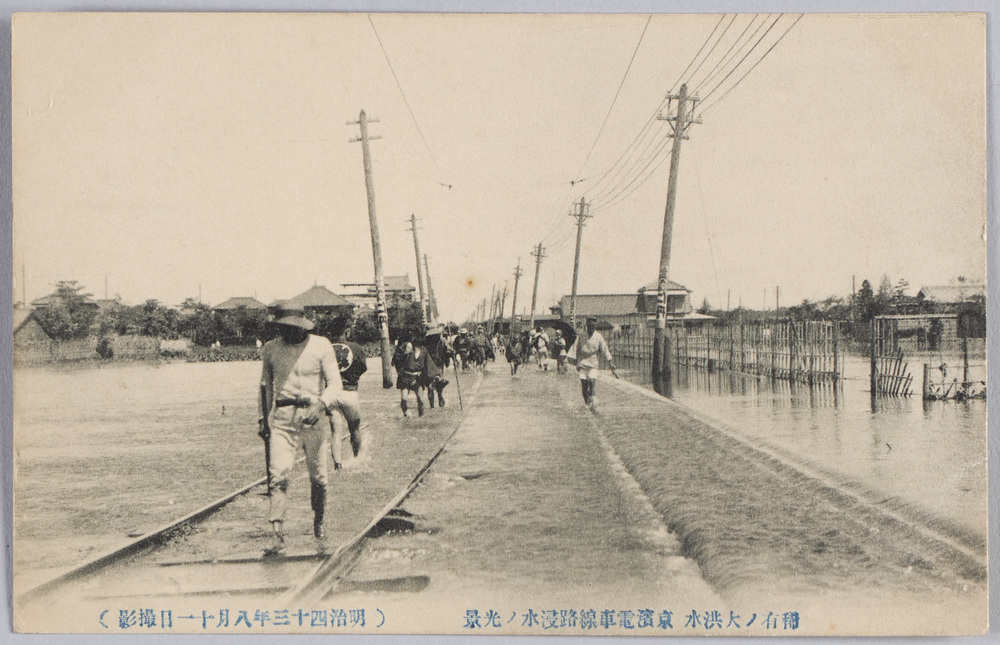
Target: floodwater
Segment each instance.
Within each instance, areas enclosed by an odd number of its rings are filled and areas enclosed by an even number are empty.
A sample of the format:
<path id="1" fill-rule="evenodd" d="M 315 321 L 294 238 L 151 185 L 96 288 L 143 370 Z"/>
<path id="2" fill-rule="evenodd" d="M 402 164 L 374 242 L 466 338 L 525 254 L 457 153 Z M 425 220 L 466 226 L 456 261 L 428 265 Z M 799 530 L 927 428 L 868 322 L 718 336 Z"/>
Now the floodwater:
<path id="1" fill-rule="evenodd" d="M 14 554 L 15 585 L 25 571 L 33 581 L 127 543 L 130 537 L 150 531 L 264 475 L 261 440 L 257 436 L 256 388 L 261 364 L 254 362 L 224 363 L 114 363 L 102 365 L 16 368 L 14 374 L 14 445 L 15 449 Z"/>
<path id="2" fill-rule="evenodd" d="M 498 361 L 478 394 L 466 390 L 467 422 L 404 508 L 415 514 L 416 533 L 380 543 L 367 552 L 359 573 L 364 579 L 462 593 L 461 607 L 474 607 L 475 589 L 497 591 L 512 600 L 534 593 L 566 604 L 582 590 L 604 599 L 650 594 L 668 605 L 692 600 L 709 606 L 719 602 L 664 521 L 664 499 L 673 507 L 698 491 L 685 487 L 712 473 L 710 447 L 691 450 L 691 479 L 682 478 L 677 500 L 656 487 L 658 475 L 640 485 L 641 469 L 632 470 L 655 442 L 628 423 L 628 414 L 647 414 L 641 403 L 607 411 L 626 418 L 620 429 L 606 428 L 579 404 L 575 376 L 533 372 L 511 379 Z M 263 475 L 262 450 L 256 432 L 256 390 L 259 362 L 211 363 L 111 364 L 96 366 L 18 368 L 15 372 L 15 589 L 26 589 L 58 572 L 191 511 Z M 682 369 L 675 374 L 674 398 L 748 440 L 832 478 L 837 484 L 881 501 L 885 497 L 986 541 L 985 401 L 922 403 L 918 397 L 882 402 L 871 412 L 864 361 L 848 361 L 844 386 L 837 392 L 727 374 Z M 745 525 L 733 523 L 727 479 L 701 510 L 724 523 L 735 541 L 743 538 Z M 766 557 L 721 558 L 729 578 L 754 578 Z M 726 472 L 750 478 L 758 469 L 737 457 Z M 797 501 L 797 488 L 774 490 L 773 499 Z M 642 383 L 645 372 L 623 364 L 621 375 Z M 377 391 L 380 374 L 376 361 L 364 376 Z M 834 544 L 850 527 L 835 527 L 823 539 Z M 598 392 L 610 406 L 612 396 L 607 383 Z"/>
<path id="3" fill-rule="evenodd" d="M 702 368 L 675 367 L 672 382 L 672 399 L 719 421 L 749 441 L 772 450 L 878 502 L 891 501 L 933 521 L 941 520 L 985 544 L 987 529 L 987 445 L 986 400 L 922 402 L 919 390 L 923 372 L 920 363 L 910 363 L 916 394 L 906 397 L 878 399 L 873 412 L 868 385 L 869 362 L 864 358 L 847 356 L 844 361 L 844 381 L 841 389 L 777 381 L 723 371 L 708 372 Z M 649 388 L 648 368 L 623 361 L 619 375 Z M 950 381 L 961 368 L 960 356 L 934 356 L 926 360 L 934 366 L 947 362 Z M 979 359 L 970 370 L 970 379 L 985 379 L 985 367 Z"/>

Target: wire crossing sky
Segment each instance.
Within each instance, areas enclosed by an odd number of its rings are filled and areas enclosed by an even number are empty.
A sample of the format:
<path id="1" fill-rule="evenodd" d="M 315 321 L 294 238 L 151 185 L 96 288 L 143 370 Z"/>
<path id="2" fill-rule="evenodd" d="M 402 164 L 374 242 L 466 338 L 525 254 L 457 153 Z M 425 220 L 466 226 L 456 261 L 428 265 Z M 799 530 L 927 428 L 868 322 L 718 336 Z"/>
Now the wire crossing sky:
<path id="1" fill-rule="evenodd" d="M 77 280 L 97 296 L 119 294 L 129 304 L 152 298 L 174 305 L 199 294 L 212 305 L 234 296 L 254 296 L 265 302 L 294 295 L 318 283 L 342 293 L 341 285 L 373 279 L 361 147 L 349 143 L 360 109 L 380 121 L 372 127 L 373 177 L 386 275 L 417 274 L 406 219 L 416 214 L 443 316 L 464 318 L 540 241 L 546 249 L 538 289 L 540 313 L 570 291 L 575 228 L 569 209 L 583 195 L 592 206 L 582 242 L 579 293 L 631 293 L 657 276 L 671 130 L 658 116 L 673 108 L 666 97 L 684 82 L 700 96 L 679 170 L 671 276 L 717 307 L 726 292 L 753 304 L 780 285 L 782 304 L 849 295 L 851 280 L 908 279 L 911 289 L 985 275 L 985 26 L 975 14 L 791 15 L 179 14 L 19 14 L 14 20 L 13 105 L 15 300 L 41 298 L 60 280 Z"/>

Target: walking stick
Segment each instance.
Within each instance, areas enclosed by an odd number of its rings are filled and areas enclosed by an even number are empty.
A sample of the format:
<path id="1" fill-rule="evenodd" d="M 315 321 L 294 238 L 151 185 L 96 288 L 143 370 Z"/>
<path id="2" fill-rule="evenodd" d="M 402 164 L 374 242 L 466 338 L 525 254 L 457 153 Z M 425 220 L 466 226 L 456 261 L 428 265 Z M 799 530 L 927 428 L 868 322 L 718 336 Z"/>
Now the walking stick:
<path id="1" fill-rule="evenodd" d="M 271 485 L 270 462 L 270 448 L 269 441 L 271 433 L 268 418 L 268 410 L 266 390 L 266 385 L 262 382 L 260 386 L 262 417 L 261 426 L 258 433 L 264 441 L 265 453 L 265 461 L 267 485 L 267 495 L 270 495 Z"/>
<path id="2" fill-rule="evenodd" d="M 455 375 L 456 387 L 459 399 L 460 406 L 460 410 L 464 410 L 462 399 L 460 383 L 459 372 L 457 366 L 457 359 L 453 356 L 452 361 Z"/>

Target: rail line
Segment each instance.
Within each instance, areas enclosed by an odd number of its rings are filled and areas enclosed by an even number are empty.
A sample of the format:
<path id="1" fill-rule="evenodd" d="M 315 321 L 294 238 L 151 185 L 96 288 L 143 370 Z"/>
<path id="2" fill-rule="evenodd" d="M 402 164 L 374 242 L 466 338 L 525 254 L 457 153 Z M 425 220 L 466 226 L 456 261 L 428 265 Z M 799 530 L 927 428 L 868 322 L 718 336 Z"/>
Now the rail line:
<path id="1" fill-rule="evenodd" d="M 314 563 L 305 574 L 296 576 L 293 584 L 241 588 L 201 590 L 193 589 L 180 592 L 182 596 L 200 596 L 229 593 L 238 594 L 246 593 L 276 596 L 282 601 L 310 602 L 319 600 L 336 587 L 360 556 L 366 541 L 393 510 L 412 493 L 461 427 L 464 420 L 464 414 L 433 454 L 410 481 L 376 512 L 363 528 L 328 554 L 322 553 L 291 554 L 280 557 L 240 557 L 197 559 L 178 562 L 150 562 L 147 557 L 158 551 L 185 532 L 184 528 L 202 523 L 231 503 L 259 487 L 266 486 L 267 477 L 262 477 L 187 514 L 147 533 L 118 548 L 90 559 L 16 596 L 15 604 L 30 606 L 63 590 L 71 584 L 84 583 L 119 565 L 127 569 L 148 566 L 163 570 L 187 566 L 204 566 L 212 569 L 232 565 L 248 565 L 265 564 L 272 573 L 282 568 L 291 569 Z M 121 597 L 165 597 L 179 594 L 155 591 L 148 593 L 92 596 L 93 600 Z M 481 374 L 473 385 L 479 385 Z"/>

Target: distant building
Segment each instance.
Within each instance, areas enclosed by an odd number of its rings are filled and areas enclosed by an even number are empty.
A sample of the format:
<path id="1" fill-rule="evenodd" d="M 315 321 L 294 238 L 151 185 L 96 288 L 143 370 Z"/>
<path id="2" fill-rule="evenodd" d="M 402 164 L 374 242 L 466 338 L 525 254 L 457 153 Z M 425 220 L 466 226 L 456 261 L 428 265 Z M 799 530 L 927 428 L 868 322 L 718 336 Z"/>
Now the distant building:
<path id="1" fill-rule="evenodd" d="M 18 307 L 13 309 L 13 318 L 12 322 L 13 334 L 12 344 L 13 356 L 13 362 L 19 364 L 36 362 L 49 359 L 52 353 L 55 342 L 45 331 L 36 318 L 33 309 Z"/>
<path id="2" fill-rule="evenodd" d="M 31 307 L 35 309 L 50 307 L 61 302 L 61 299 L 56 292 L 37 299 L 31 302 Z M 99 303 L 90 297 L 84 297 L 82 302 L 83 306 L 99 309 L 100 307 Z"/>
<path id="3" fill-rule="evenodd" d="M 255 298 L 251 297 L 233 297 L 213 307 L 213 310 L 219 313 L 224 313 L 236 310 L 242 308 L 248 310 L 266 310 L 266 305 Z"/>
<path id="4" fill-rule="evenodd" d="M 307 313 L 320 314 L 348 315 L 353 312 L 355 305 L 343 297 L 334 293 L 322 285 L 315 285 L 306 291 L 292 298 L 288 299 L 287 304 L 301 306 Z"/>
<path id="5" fill-rule="evenodd" d="M 636 293 L 612 294 L 578 294 L 576 298 L 575 315 L 578 322 L 590 317 L 624 330 L 634 326 L 646 326 L 656 311 L 657 292 L 658 286 L 656 281 L 641 287 Z M 669 281 L 667 295 L 667 313 L 668 319 L 687 322 L 713 320 L 713 317 L 694 313 L 691 305 L 690 296 L 691 290 L 675 282 Z M 564 320 L 570 320 L 572 305 L 572 296 L 563 296 L 558 305 L 551 307 L 552 314 Z"/>
<path id="6" fill-rule="evenodd" d="M 666 311 L 668 318 L 673 317 L 680 318 L 692 313 L 693 309 L 690 298 L 691 290 L 673 281 L 668 280 L 666 295 Z M 658 279 L 641 287 L 638 291 L 640 298 L 640 312 L 655 315 L 658 289 Z"/>
<path id="7" fill-rule="evenodd" d="M 983 283 L 960 283 L 955 285 L 922 286 L 917 295 L 918 301 L 927 302 L 933 302 L 937 304 L 954 304 L 971 301 L 978 298 L 985 300 L 986 296 L 986 289 Z"/>
<path id="8" fill-rule="evenodd" d="M 638 308 L 639 298 L 634 292 L 629 294 L 577 294 L 575 312 L 577 321 L 582 321 L 589 317 L 620 327 L 624 325 L 636 324 L 636 319 L 641 313 Z M 572 296 L 563 296 L 557 305 L 550 308 L 553 314 L 562 319 L 568 320 L 571 316 L 572 302 Z"/>
<path id="9" fill-rule="evenodd" d="M 409 277 L 407 273 L 399 276 L 384 276 L 385 289 L 388 306 L 395 306 L 401 303 L 411 303 L 415 301 L 417 288 L 409 283 Z M 343 283 L 341 286 L 349 290 L 360 288 L 364 288 L 363 292 L 346 293 L 345 297 L 355 302 L 374 302 L 376 295 L 376 287 L 374 283 Z"/>

